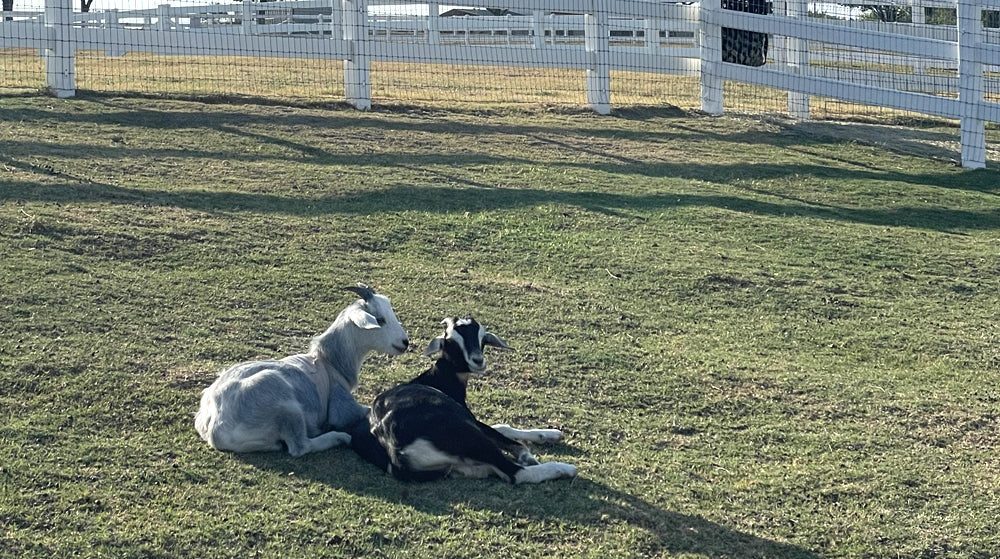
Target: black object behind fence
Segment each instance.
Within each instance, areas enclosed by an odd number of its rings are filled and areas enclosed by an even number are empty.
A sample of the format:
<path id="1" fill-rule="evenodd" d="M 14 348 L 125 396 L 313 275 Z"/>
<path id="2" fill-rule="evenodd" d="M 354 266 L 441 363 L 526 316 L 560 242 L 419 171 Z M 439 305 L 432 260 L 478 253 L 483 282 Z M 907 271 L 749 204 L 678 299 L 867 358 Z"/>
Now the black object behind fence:
<path id="1" fill-rule="evenodd" d="M 727 28 L 722 28 L 722 57 L 725 62 L 735 63 L 750 66 L 761 66 L 765 64 L 767 56 L 768 40 L 767 34 L 757 32 Z M 749 13 L 765 15 L 773 13 L 773 6 L 771 2 L 764 0 L 722 0 L 721 7 L 725 9 Z"/>

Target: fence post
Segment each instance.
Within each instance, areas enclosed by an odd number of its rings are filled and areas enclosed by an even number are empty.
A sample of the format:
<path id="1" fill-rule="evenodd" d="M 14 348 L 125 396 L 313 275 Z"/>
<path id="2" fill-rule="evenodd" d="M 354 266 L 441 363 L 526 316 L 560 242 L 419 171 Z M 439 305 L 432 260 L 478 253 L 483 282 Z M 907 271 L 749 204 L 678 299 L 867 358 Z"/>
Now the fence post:
<path id="1" fill-rule="evenodd" d="M 544 48 L 545 40 L 543 21 L 544 15 L 541 10 L 533 10 L 532 14 L 533 42 L 533 47 L 537 49 Z"/>
<path id="2" fill-rule="evenodd" d="M 983 117 L 984 81 L 980 44 L 984 37 L 981 18 L 981 9 L 971 0 L 959 0 L 957 11 L 959 67 L 959 92 L 958 99 L 963 115 L 960 122 L 961 161 L 963 168 L 985 168 L 986 155 L 985 144 L 985 125 Z"/>
<path id="3" fill-rule="evenodd" d="M 160 31 L 169 31 L 171 26 L 169 14 L 170 6 L 169 4 L 160 4 L 157 8 L 157 22 L 156 29 Z"/>
<path id="4" fill-rule="evenodd" d="M 651 54 L 657 54 L 660 49 L 659 31 L 660 27 L 660 20 L 653 18 L 646 18 L 644 21 L 644 37 L 646 50 Z"/>
<path id="5" fill-rule="evenodd" d="M 249 35 L 252 33 L 251 28 L 253 17 L 251 7 L 251 0 L 243 0 L 242 5 L 241 31 L 243 35 Z"/>
<path id="6" fill-rule="evenodd" d="M 584 15 L 585 48 L 590 58 L 586 74 L 587 102 L 591 109 L 602 115 L 610 114 L 610 73 L 609 50 L 609 31 L 608 14 L 606 3 L 600 0 L 593 0 L 591 4 L 591 12 Z"/>
<path id="7" fill-rule="evenodd" d="M 440 19 L 440 8 L 439 4 L 435 2 L 430 2 L 428 6 L 427 37 L 427 44 L 436 45 L 440 44 L 440 33 L 439 29 Z"/>
<path id="8" fill-rule="evenodd" d="M 341 41 L 343 40 L 343 6 L 341 0 L 330 0 L 331 7 L 330 30 L 331 38 L 332 40 Z"/>
<path id="9" fill-rule="evenodd" d="M 105 11 L 104 16 L 104 27 L 108 29 L 118 29 L 122 27 L 119 21 L 119 15 L 117 9 L 112 8 Z M 105 51 L 105 56 L 111 57 L 115 57 L 124 55 L 126 51 L 123 45 L 117 42 L 108 46 Z"/>
<path id="10" fill-rule="evenodd" d="M 49 34 L 48 41 L 45 51 L 46 83 L 49 91 L 58 98 L 66 98 L 75 96 L 75 48 L 72 30 L 73 21 L 72 0 L 45 0 L 45 26 Z"/>
<path id="11" fill-rule="evenodd" d="M 722 60 L 722 38 L 721 25 L 709 22 L 715 19 L 713 16 L 721 10 L 721 0 L 701 0 L 699 9 L 701 69 L 701 100 L 702 110 L 708 114 L 719 115 L 723 113 L 723 80 L 718 72 L 718 66 Z"/>
<path id="12" fill-rule="evenodd" d="M 347 102 L 360 110 L 367 110 L 371 108 L 370 55 L 369 51 L 370 45 L 367 9 L 367 0 L 344 0 L 344 37 L 348 44 L 350 58 L 344 61 L 345 98 Z"/>
<path id="13" fill-rule="evenodd" d="M 792 73 L 799 74 L 809 65 L 808 41 L 800 38 L 787 38 L 785 43 L 787 50 L 787 64 Z M 804 120 L 810 119 L 810 100 L 808 94 L 788 91 L 788 111 L 791 117 Z M 806 0 L 787 0 L 786 7 L 788 18 L 802 19 L 806 17 L 808 8 Z"/>

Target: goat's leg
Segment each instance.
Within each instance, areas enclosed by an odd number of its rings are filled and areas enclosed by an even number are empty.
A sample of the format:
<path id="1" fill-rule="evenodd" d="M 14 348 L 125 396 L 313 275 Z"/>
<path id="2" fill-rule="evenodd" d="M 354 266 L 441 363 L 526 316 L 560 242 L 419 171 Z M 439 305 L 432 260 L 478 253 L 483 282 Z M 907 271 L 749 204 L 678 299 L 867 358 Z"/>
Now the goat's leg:
<path id="1" fill-rule="evenodd" d="M 345 429 L 351 437 L 351 445 L 357 454 L 380 469 L 387 472 L 391 472 L 389 457 L 385 449 L 376 437 L 370 432 L 370 425 L 368 417 L 364 417 L 349 426 Z"/>
<path id="2" fill-rule="evenodd" d="M 454 425 L 451 431 L 451 440 L 461 441 L 461 446 L 445 450 L 459 459 L 455 466 L 455 472 L 481 478 L 486 470 L 483 466 L 491 470 L 499 476 L 513 483 L 520 471 L 524 469 L 525 465 L 515 461 L 505 451 L 507 446 L 515 445 L 530 457 L 531 455 L 523 445 L 504 438 L 489 427 L 471 419 L 468 423 Z"/>
<path id="3" fill-rule="evenodd" d="M 542 464 L 534 465 L 525 467 L 518 472 L 514 479 L 514 484 L 529 483 L 539 483 L 545 481 L 566 477 L 576 477 L 576 467 L 570 464 L 557 462 L 548 462 Z"/>
<path id="4" fill-rule="evenodd" d="M 305 418 L 299 406 L 292 404 L 280 409 L 275 418 L 278 428 L 279 437 L 285 444 L 290 455 L 298 457 L 308 453 L 323 451 L 341 445 L 350 444 L 352 438 L 346 433 L 335 431 L 331 431 L 312 438 L 309 437 Z"/>
<path id="5" fill-rule="evenodd" d="M 502 450 L 514 458 L 519 465 L 526 466 L 539 464 L 539 462 L 525 445 L 519 441 L 509 437 L 492 427 L 476 420 L 476 422 L 481 432 Z"/>
<path id="6" fill-rule="evenodd" d="M 506 424 L 498 424 L 491 427 L 506 437 L 513 440 L 540 443 L 553 443 L 563 440 L 563 434 L 558 429 L 534 429 L 526 430 L 516 429 Z"/>
<path id="7" fill-rule="evenodd" d="M 347 445 L 351 444 L 351 436 L 347 433 L 336 431 L 331 431 L 307 440 L 307 448 L 306 453 L 318 452 L 330 449 L 335 447 Z"/>

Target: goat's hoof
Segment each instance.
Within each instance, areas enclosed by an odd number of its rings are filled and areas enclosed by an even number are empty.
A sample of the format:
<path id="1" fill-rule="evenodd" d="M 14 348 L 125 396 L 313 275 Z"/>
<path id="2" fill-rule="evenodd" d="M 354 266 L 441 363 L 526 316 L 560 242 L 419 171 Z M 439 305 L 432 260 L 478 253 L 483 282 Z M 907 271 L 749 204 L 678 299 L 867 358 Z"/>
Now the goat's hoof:
<path id="1" fill-rule="evenodd" d="M 570 464 L 560 463 L 560 469 L 559 473 L 561 477 L 566 477 L 573 478 L 577 476 L 577 471 L 576 467 Z"/>
<path id="2" fill-rule="evenodd" d="M 524 452 L 519 455 L 516 461 L 518 465 L 523 466 L 531 466 L 541 464 L 530 452 Z"/>
<path id="3" fill-rule="evenodd" d="M 535 438 L 534 442 L 541 443 L 553 443 L 562 441 L 564 438 L 563 434 L 558 429 L 538 429 L 533 432 Z"/>

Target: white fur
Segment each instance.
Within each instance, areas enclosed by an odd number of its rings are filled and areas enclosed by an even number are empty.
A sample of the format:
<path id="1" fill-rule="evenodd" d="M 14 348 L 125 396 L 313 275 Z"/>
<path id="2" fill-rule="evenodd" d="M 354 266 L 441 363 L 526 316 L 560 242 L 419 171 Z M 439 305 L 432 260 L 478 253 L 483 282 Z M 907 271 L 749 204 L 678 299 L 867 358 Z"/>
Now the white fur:
<path id="1" fill-rule="evenodd" d="M 202 438 L 216 449 L 237 452 L 272 451 L 285 447 L 291 455 L 298 456 L 350 443 L 352 437 L 339 431 L 367 414 L 368 408 L 357 403 L 351 393 L 356 386 L 362 362 L 373 351 L 393 355 L 401 354 L 408 347 L 408 339 L 387 298 L 372 292 L 367 300 L 359 299 L 344 309 L 325 332 L 313 339 L 308 353 L 295 355 L 283 359 L 240 363 L 223 372 L 214 383 L 203 391 L 199 410 L 195 418 L 195 428 Z"/>
<path id="2" fill-rule="evenodd" d="M 507 477 L 492 465 L 463 459 L 449 454 L 439 450 L 430 442 L 425 439 L 418 439 L 402 450 L 400 454 L 405 456 L 410 467 L 420 470 L 433 470 L 448 467 L 451 475 L 473 478 L 486 478 L 492 475 L 503 478 Z"/>
<path id="3" fill-rule="evenodd" d="M 570 464 L 557 462 L 548 462 L 536 465 L 527 466 L 516 474 L 514 482 L 517 484 L 526 483 L 538 483 L 554 479 L 565 477 L 576 477 L 576 467 Z"/>
<path id="4" fill-rule="evenodd" d="M 576 476 L 576 468 L 570 464 L 556 463 L 542 464 L 521 441 L 552 442 L 563 440 L 562 433 L 555 429 L 520 430 L 503 423 L 490 427 L 476 420 L 465 404 L 465 385 L 470 374 L 487 370 L 482 350 L 485 345 L 507 349 L 511 347 L 470 318 L 446 318 L 443 322 L 446 326 L 445 333 L 432 340 L 424 355 L 442 354 L 430 369 L 409 383 L 391 389 L 375 399 L 370 417 L 371 433 L 385 455 L 369 449 L 359 450 L 365 458 L 377 464 L 390 461 L 389 471 L 401 479 L 410 479 L 419 472 L 431 472 L 430 479 L 440 475 L 458 475 L 477 478 L 493 476 L 515 483 L 537 483 L 551 479 Z"/>
<path id="5" fill-rule="evenodd" d="M 499 424 L 491 426 L 496 430 L 508 438 L 513 440 L 540 443 L 547 443 L 558 442 L 563 439 L 563 435 L 560 430 L 552 429 L 538 429 L 522 430 L 514 428 L 506 424 Z"/>
<path id="6" fill-rule="evenodd" d="M 429 470 L 440 469 L 456 463 L 456 457 L 443 452 L 436 448 L 431 442 L 421 438 L 408 445 L 400 451 L 400 455 L 405 457 L 409 465 L 416 470 Z"/>

